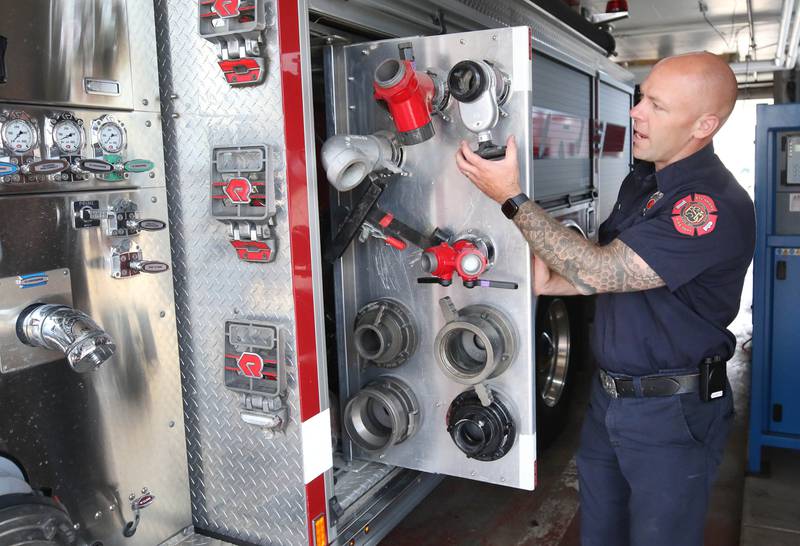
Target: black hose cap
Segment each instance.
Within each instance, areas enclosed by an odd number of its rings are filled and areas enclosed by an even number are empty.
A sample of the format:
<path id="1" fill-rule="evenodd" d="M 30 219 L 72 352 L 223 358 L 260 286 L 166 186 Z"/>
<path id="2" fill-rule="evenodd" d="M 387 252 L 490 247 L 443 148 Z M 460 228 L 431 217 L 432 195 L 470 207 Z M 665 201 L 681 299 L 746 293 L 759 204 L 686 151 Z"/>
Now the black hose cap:
<path id="1" fill-rule="evenodd" d="M 468 60 L 464 60 L 459 62 L 452 67 L 448 75 L 448 86 L 452 97 L 460 102 L 469 103 L 475 101 L 487 88 L 489 78 L 480 65 L 474 61 Z"/>
<path id="2" fill-rule="evenodd" d="M 477 394 L 473 389 L 462 393 L 451 403 L 447 417 L 447 429 L 456 445 L 467 457 L 482 461 L 492 461 L 500 459 L 508 453 L 514 444 L 516 432 L 513 418 L 504 404 L 498 398 L 493 392 L 493 401 L 488 407 L 483 406 Z"/>

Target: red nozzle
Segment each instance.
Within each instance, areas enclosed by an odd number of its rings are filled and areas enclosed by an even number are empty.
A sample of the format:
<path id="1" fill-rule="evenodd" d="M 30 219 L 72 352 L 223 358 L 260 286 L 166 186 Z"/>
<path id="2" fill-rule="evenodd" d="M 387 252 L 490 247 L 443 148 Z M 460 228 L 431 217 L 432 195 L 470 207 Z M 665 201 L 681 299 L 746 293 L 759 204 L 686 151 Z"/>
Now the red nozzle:
<path id="1" fill-rule="evenodd" d="M 377 67 L 373 84 L 375 98 L 386 102 L 399 134 L 400 142 L 405 145 L 417 144 L 434 137 L 434 131 L 430 115 L 435 92 L 434 82 L 428 74 L 414 71 L 411 62 L 406 60 L 387 59 Z"/>

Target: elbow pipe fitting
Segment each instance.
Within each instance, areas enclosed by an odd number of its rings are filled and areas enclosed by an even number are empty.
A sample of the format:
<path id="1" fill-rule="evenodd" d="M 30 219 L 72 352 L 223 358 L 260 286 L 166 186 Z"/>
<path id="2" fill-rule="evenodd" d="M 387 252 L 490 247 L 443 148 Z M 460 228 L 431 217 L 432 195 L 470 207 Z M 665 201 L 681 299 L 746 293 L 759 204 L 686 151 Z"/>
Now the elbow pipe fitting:
<path id="1" fill-rule="evenodd" d="M 386 132 L 378 132 L 372 135 L 337 135 L 327 139 L 322 148 L 322 163 L 329 181 L 338 191 L 343 192 L 349 191 L 359 185 L 367 175 L 377 170 L 386 169 L 396 173 L 401 173 L 400 165 L 402 160 L 401 148 L 391 134 Z"/>
<path id="2" fill-rule="evenodd" d="M 431 117 L 437 93 L 437 85 L 428 73 L 415 71 L 411 62 L 407 60 L 387 59 L 375 69 L 373 86 L 375 98 L 386 103 L 399 134 L 400 142 L 405 145 L 419 144 L 433 137 L 435 133 Z"/>
<path id="3" fill-rule="evenodd" d="M 85 313 L 64 305 L 36 303 L 23 310 L 18 317 L 16 325 L 16 333 L 21 342 L 32 347 L 40 347 L 63 352 L 71 368 L 76 372 L 83 373 L 94 370 L 114 354 L 116 347 L 112 338 Z"/>

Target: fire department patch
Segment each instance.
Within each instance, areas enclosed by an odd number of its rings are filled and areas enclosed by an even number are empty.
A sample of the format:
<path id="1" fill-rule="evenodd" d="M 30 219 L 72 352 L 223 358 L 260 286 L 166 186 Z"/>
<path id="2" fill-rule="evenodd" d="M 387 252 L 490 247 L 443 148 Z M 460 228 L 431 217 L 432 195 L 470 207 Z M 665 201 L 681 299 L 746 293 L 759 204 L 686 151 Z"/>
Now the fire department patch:
<path id="1" fill-rule="evenodd" d="M 690 236 L 701 236 L 709 234 L 715 229 L 717 220 L 717 208 L 712 198 L 706 195 L 700 194 L 689 194 L 680 199 L 673 205 L 672 214 L 672 220 L 675 228 L 679 233 Z"/>

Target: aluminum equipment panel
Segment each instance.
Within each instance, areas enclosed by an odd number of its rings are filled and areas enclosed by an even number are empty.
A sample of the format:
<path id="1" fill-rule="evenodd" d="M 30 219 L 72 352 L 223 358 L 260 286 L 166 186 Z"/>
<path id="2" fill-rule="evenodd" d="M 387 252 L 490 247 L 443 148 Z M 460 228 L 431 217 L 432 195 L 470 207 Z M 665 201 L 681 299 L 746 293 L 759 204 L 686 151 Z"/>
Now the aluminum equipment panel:
<path id="1" fill-rule="evenodd" d="M 68 269 L 74 307 L 88 314 L 114 338 L 116 354 L 93 372 L 78 375 L 62 360 L 0 376 L 0 448 L 23 461 L 36 487 L 50 487 L 65 504 L 87 544 L 150 546 L 160 543 L 191 524 L 180 384 L 176 340 L 173 292 L 170 273 L 142 274 L 126 279 L 111 278 L 109 263 L 110 246 L 120 238 L 107 238 L 103 226 L 75 228 L 74 202 L 94 202 L 103 209 L 120 198 L 135 201 L 143 217 L 165 219 L 167 211 L 164 188 L 143 190 L 0 197 L 0 279 L 33 272 L 50 272 L 50 277 Z M 167 230 L 140 233 L 133 237 L 148 259 L 169 262 L 170 246 Z M 146 487 L 156 500 L 142 511 L 142 520 L 134 537 L 124 538 L 121 531 L 125 523 L 133 519 L 129 495 L 140 496 Z M 49 299 L 31 289 L 31 302 Z"/>
<path id="2" fill-rule="evenodd" d="M 133 110 L 133 100 L 126 0 L 79 1 L 29 0 L 24 2 L 4 2 L 0 32 L 8 41 L 5 57 L 7 82 L 0 87 L 0 100 Z M 143 4 L 147 2 L 136 1 L 130 3 Z"/>
<path id="3" fill-rule="evenodd" d="M 88 172 L 83 181 L 68 171 L 57 174 L 35 178 L 18 173 L 13 176 L 0 176 L 0 195 L 27 193 L 44 193 L 70 191 L 111 190 L 121 187 L 161 187 L 165 186 L 164 167 L 164 156 L 161 133 L 161 119 L 157 113 L 142 111 L 124 112 L 24 105 L 20 104 L 0 103 L 0 128 L 3 124 L 2 118 L 10 119 L 21 114 L 31 121 L 35 131 L 36 146 L 23 157 L 12 153 L 0 141 L 0 162 L 10 162 L 22 165 L 28 162 L 50 159 L 64 159 L 75 165 L 82 159 L 100 159 L 120 165 L 129 160 L 147 160 L 153 162 L 153 168 L 144 172 L 123 172 L 97 176 Z M 76 122 L 75 134 L 70 137 L 70 144 L 78 149 L 68 148 L 67 152 L 61 151 L 55 141 L 55 123 L 66 115 Z M 121 149 L 107 146 L 113 153 L 104 150 L 100 145 L 100 128 L 107 123 L 121 128 Z"/>
<path id="4" fill-rule="evenodd" d="M 466 289 L 457 280 L 449 287 L 417 283 L 417 278 L 428 276 L 419 265 L 420 251 L 411 247 L 401 251 L 370 238 L 364 245 L 354 240 L 337 267 L 337 320 L 342 398 L 344 402 L 374 378 L 386 375 L 404 380 L 414 392 L 420 405 L 419 427 L 414 435 L 374 458 L 352 446 L 358 458 L 372 458 L 382 463 L 528 489 L 534 489 L 535 433 L 534 354 L 534 308 L 530 290 L 531 274 L 528 246 L 522 235 L 494 204 L 457 171 L 454 154 L 461 139 L 476 147 L 476 138 L 462 123 L 455 100 L 444 111 L 450 122 L 434 116 L 435 137 L 418 145 L 403 147 L 403 168 L 411 174 L 391 183 L 380 200 L 380 207 L 421 232 L 428 233 L 435 225 L 456 234 L 470 230 L 490 236 L 497 258 L 484 278 L 517 282 L 518 290 L 487 288 Z M 411 43 L 417 70 L 435 69 L 446 74 L 454 64 L 464 59 L 486 59 L 510 76 L 511 94 L 502 108 L 508 113 L 492 131 L 495 143 L 503 143 L 508 135 L 514 134 L 521 151 L 531 147 L 531 41 L 527 26 L 495 30 L 358 44 L 334 49 L 332 68 L 326 76 L 338 134 L 368 135 L 378 130 L 395 130 L 387 111 L 373 99 L 373 74 L 381 61 L 398 58 L 398 44 Z M 518 355 L 505 372 L 486 382 L 510 404 L 517 428 L 515 443 L 506 455 L 490 463 L 467 458 L 456 446 L 444 426 L 450 402 L 469 387 L 450 379 L 438 368 L 434 354 L 434 338 L 445 323 L 438 301 L 448 295 L 458 309 L 475 304 L 491 304 L 512 318 L 518 337 Z M 352 329 L 359 308 L 383 296 L 400 300 L 410 308 L 417 322 L 418 348 L 406 362 L 389 370 L 362 365 L 353 342 Z M 520 153 L 522 188 L 531 194 L 534 186 L 530 154 Z M 340 194 L 343 204 L 352 205 L 350 194 Z"/>

